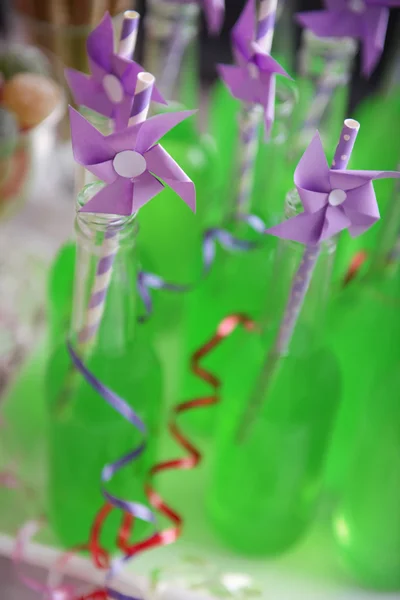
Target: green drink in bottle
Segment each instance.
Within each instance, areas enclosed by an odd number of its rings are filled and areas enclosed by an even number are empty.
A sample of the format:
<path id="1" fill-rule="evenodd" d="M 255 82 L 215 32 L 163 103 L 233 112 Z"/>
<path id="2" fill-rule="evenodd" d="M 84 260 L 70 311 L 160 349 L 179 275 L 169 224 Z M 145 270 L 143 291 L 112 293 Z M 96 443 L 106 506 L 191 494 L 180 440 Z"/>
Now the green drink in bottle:
<path id="1" fill-rule="evenodd" d="M 340 380 L 337 362 L 332 352 L 326 347 L 323 332 L 324 314 L 328 297 L 335 245 L 331 240 L 323 245 L 316 264 L 312 281 L 297 321 L 287 354 L 274 352 L 278 331 L 294 274 L 299 266 L 303 249 L 296 243 L 283 241 L 278 244 L 265 315 L 264 335 L 241 334 L 243 339 L 236 338 L 236 361 L 226 369 L 223 379 L 222 402 L 219 410 L 213 458 L 214 462 L 208 500 L 210 520 L 221 537 L 230 547 L 245 554 L 264 555 L 278 554 L 296 543 L 306 531 L 314 515 L 321 485 L 325 455 L 340 396 Z"/>
<path id="2" fill-rule="evenodd" d="M 346 568 L 362 585 L 382 590 L 400 590 L 400 513 L 398 509 L 400 498 L 400 434 L 398 412 L 399 383 L 400 295 L 400 266 L 398 262 L 389 262 L 398 238 L 400 222 L 399 188 L 398 184 L 379 232 L 378 243 L 367 274 L 358 281 L 351 282 L 340 294 L 331 307 L 329 340 L 339 360 L 343 381 L 343 396 L 333 437 L 327 472 L 327 484 L 333 494 L 334 506 L 333 529 L 339 553 Z"/>
<path id="3" fill-rule="evenodd" d="M 129 469 L 122 469 L 107 485 L 107 490 L 118 497 L 144 502 L 143 481 L 148 469 L 155 457 L 157 433 L 159 428 L 162 398 L 161 369 L 147 338 L 146 331 L 137 324 L 138 299 L 136 289 L 135 216 L 125 217 L 79 213 L 76 222 L 78 239 L 70 339 L 75 350 L 82 358 L 88 369 L 104 384 L 130 404 L 146 424 L 149 432 L 149 440 L 146 451 Z M 119 459 L 141 443 L 143 437 L 136 429 L 100 397 L 73 366 L 67 350 L 65 338 L 62 334 L 48 364 L 46 382 L 48 425 L 49 516 L 53 527 L 61 542 L 68 547 L 87 541 L 92 520 L 103 501 L 100 484 L 102 467 Z M 107 525 L 104 543 L 107 548 L 112 545 L 120 515 L 116 511 Z M 96 183 L 85 187 L 78 199 L 79 206 L 84 205 L 104 184 Z M 95 290 L 106 283 L 106 292 L 99 304 Z M 143 535 L 144 525 L 138 523 L 137 536 Z"/>

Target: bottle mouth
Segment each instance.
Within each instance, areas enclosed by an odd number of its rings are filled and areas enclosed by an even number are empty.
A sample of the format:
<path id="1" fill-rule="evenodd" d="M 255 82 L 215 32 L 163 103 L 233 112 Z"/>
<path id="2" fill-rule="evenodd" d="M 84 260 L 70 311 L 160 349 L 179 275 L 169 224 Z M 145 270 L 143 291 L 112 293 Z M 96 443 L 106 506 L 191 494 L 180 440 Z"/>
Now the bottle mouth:
<path id="1" fill-rule="evenodd" d="M 106 184 L 101 181 L 96 181 L 88 184 L 81 190 L 77 197 L 76 202 L 77 224 L 80 231 L 84 231 L 88 229 L 99 232 L 110 232 L 115 231 L 116 233 L 128 227 L 129 232 L 134 225 L 136 231 L 137 226 L 136 213 L 127 216 L 112 214 L 82 212 L 81 208 L 87 204 L 91 198 L 103 188 Z"/>

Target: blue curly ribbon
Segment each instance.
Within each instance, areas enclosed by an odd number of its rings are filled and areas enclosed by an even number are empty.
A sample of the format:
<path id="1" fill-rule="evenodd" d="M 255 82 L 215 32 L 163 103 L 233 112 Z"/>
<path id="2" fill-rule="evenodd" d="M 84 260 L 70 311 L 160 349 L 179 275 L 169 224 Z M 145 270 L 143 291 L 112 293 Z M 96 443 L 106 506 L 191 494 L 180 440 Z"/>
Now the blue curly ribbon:
<path id="1" fill-rule="evenodd" d="M 130 514 L 136 518 L 149 523 L 155 523 L 156 519 L 154 513 L 144 504 L 133 502 L 118 498 L 107 491 L 105 486 L 119 470 L 127 466 L 139 458 L 146 449 L 146 443 L 144 440 L 139 446 L 113 463 L 105 465 L 101 474 L 102 493 L 109 503 L 115 507 Z M 67 340 L 67 349 L 75 367 L 93 389 L 115 410 L 145 436 L 147 435 L 147 428 L 136 412 L 131 408 L 127 402 L 99 381 L 87 368 L 74 350 L 70 342 Z M 113 562 L 106 579 L 108 581 L 117 574 L 127 561 L 134 557 L 124 557 Z M 124 595 L 117 591 L 107 588 L 107 593 L 113 598 L 117 600 L 142 600 L 136 597 Z"/>

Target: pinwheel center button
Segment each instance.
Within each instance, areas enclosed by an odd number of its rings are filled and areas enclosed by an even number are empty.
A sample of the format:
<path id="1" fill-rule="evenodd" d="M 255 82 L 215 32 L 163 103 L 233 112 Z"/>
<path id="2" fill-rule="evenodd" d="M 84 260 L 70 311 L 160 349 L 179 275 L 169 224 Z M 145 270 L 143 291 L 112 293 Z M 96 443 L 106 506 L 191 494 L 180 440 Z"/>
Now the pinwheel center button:
<path id="1" fill-rule="evenodd" d="M 340 205 L 346 200 L 347 196 L 346 192 L 343 190 L 339 189 L 335 189 L 330 192 L 330 193 L 328 197 L 328 201 L 331 206 L 336 206 Z"/>
<path id="2" fill-rule="evenodd" d="M 130 150 L 126 150 L 118 153 L 113 160 L 113 166 L 116 173 L 122 177 L 132 179 L 142 174 L 146 169 L 146 160 L 140 153 Z"/>
<path id="3" fill-rule="evenodd" d="M 366 8 L 365 1 L 363 0 L 350 0 L 349 3 L 349 7 L 351 11 L 355 13 L 360 14 L 364 12 Z"/>
<path id="4" fill-rule="evenodd" d="M 121 103 L 123 99 L 124 95 L 124 91 L 121 83 L 115 75 L 111 74 L 106 74 L 102 80 L 104 90 L 109 100 L 114 103 Z"/>

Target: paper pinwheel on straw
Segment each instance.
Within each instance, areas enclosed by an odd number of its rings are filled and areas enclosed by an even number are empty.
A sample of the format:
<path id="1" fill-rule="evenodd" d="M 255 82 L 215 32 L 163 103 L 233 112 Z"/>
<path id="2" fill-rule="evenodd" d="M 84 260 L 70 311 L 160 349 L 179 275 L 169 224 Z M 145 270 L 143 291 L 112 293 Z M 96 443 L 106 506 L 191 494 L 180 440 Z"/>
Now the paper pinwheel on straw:
<path id="1" fill-rule="evenodd" d="M 87 50 L 90 72 L 90 76 L 73 69 L 66 69 L 64 73 L 76 104 L 90 109 L 113 120 L 115 129 L 123 129 L 132 115 L 133 101 L 138 73 L 144 71 L 141 66 L 125 57 L 133 53 L 139 17 L 138 13 L 130 11 L 126 14 L 123 24 L 119 48 L 120 55 L 115 53 L 113 24 L 110 15 L 106 13 L 99 25 L 89 34 L 87 41 Z M 154 87 L 152 94 L 152 99 L 157 102 L 166 103 L 159 91 Z"/>
<path id="2" fill-rule="evenodd" d="M 196 203 L 194 184 L 158 142 L 160 138 L 176 125 L 194 113 L 190 111 L 159 115 L 148 120 L 139 122 L 122 131 L 107 136 L 103 135 L 76 111 L 70 108 L 70 117 L 73 148 L 75 160 L 107 184 L 80 210 L 87 212 L 120 215 L 125 216 L 133 214 L 162 190 L 164 186 L 160 179 L 174 190 L 194 212 Z M 94 337 L 100 325 L 108 289 L 111 279 L 114 258 L 118 248 L 118 240 L 113 232 L 106 237 L 103 246 L 102 257 L 98 265 L 87 317 L 87 324 L 80 337 L 81 343 L 86 343 Z M 140 74 L 138 78 L 138 88 L 143 80 L 153 83 L 155 79 L 149 74 Z M 143 109 L 137 116 L 145 119 L 146 113 Z"/>
<path id="3" fill-rule="evenodd" d="M 232 32 L 233 49 L 236 65 L 219 65 L 218 70 L 223 81 L 230 91 L 232 95 L 243 102 L 243 106 L 240 118 L 240 148 L 241 164 L 238 196 L 236 200 L 236 209 L 240 212 L 247 212 L 253 187 L 254 169 L 254 162 L 257 154 L 259 126 L 262 112 L 264 113 L 264 118 L 266 135 L 269 136 L 274 119 L 275 105 L 275 75 L 289 76 L 283 68 L 270 55 L 273 37 L 277 5 L 277 0 L 262 0 L 257 19 L 255 0 L 248 0 L 244 10 Z"/>
<path id="4" fill-rule="evenodd" d="M 363 55 L 362 68 L 363 74 L 367 76 L 371 75 L 379 60 L 384 48 L 390 7 L 400 7 L 400 0 L 325 0 L 326 10 L 305 12 L 297 14 L 297 19 L 301 25 L 308 28 L 316 35 L 322 37 L 351 37 L 361 41 Z"/>
<path id="5" fill-rule="evenodd" d="M 295 327 L 307 293 L 319 255 L 321 242 L 335 236 L 346 228 L 353 237 L 360 235 L 372 226 L 380 217 L 372 180 L 381 178 L 400 177 L 400 173 L 383 171 L 354 171 L 346 170 L 359 129 L 359 122 L 348 118 L 344 123 L 331 168 L 328 166 L 318 131 L 306 150 L 295 171 L 294 180 L 304 211 L 300 214 L 266 230 L 265 233 L 304 244 L 305 250 L 297 271 L 294 277 L 281 324 L 274 344 L 265 361 L 254 396 L 250 400 L 240 428 L 239 439 L 245 434 L 257 411 L 259 400 L 259 387 L 265 388 L 273 374 L 281 357 L 287 355 Z"/>

